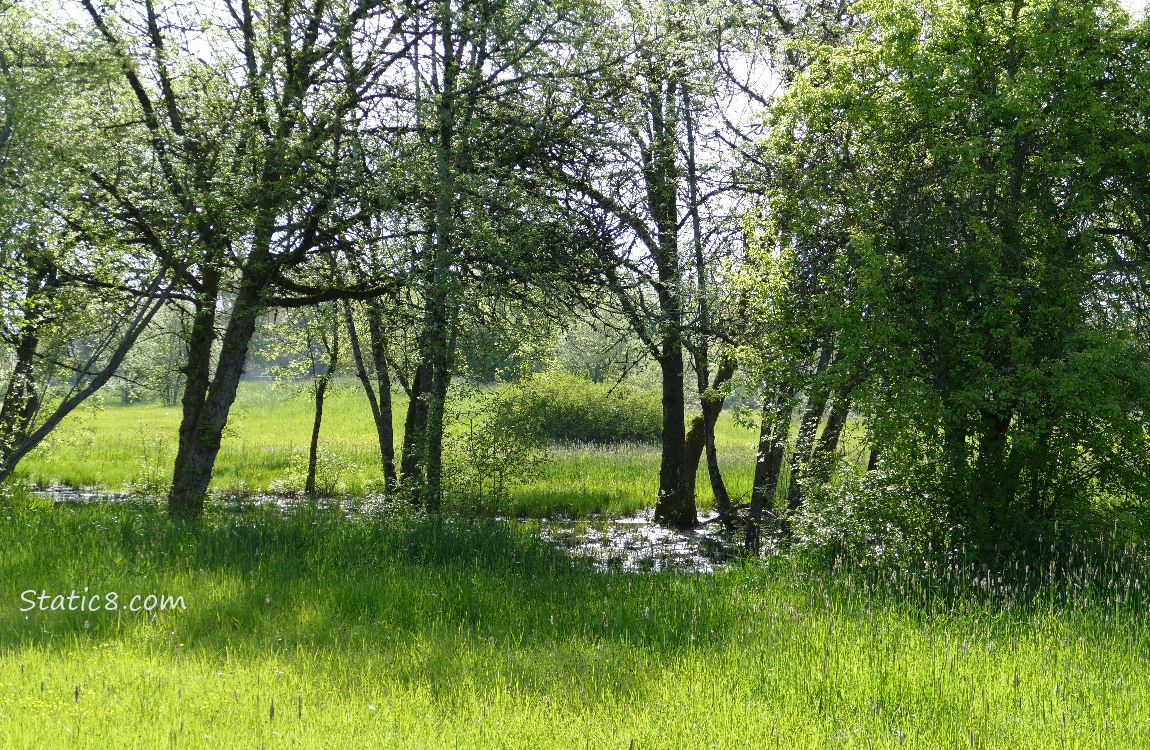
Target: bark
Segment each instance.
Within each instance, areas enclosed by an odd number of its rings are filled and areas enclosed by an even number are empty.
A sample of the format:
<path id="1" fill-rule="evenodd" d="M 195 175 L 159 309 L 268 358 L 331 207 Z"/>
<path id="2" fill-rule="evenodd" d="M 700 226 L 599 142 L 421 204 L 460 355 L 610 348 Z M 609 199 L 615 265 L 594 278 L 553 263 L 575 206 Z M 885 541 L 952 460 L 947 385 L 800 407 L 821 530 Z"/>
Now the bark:
<path id="1" fill-rule="evenodd" d="M 171 291 L 164 281 L 167 271 L 159 273 L 141 296 L 143 301 L 117 333 L 118 341 L 110 348 L 110 352 L 104 364 L 97 368 L 94 361 L 86 362 L 77 373 L 74 387 L 39 426 L 32 430 L 33 423 L 42 405 L 30 379 L 35 371 L 19 365 L 21 360 L 33 365 L 37 343 L 34 328 L 26 330 L 17 355 L 17 368 L 21 373 L 22 381 L 18 384 L 10 383 L 1 412 L 7 410 L 7 416 L 0 419 L 4 431 L 0 434 L 6 442 L 0 451 L 0 483 L 11 475 L 22 458 L 38 446 L 63 419 L 108 382 L 114 375 L 139 337 L 166 301 Z M 9 426 L 9 419 L 15 424 Z"/>
<path id="2" fill-rule="evenodd" d="M 17 344 L 15 348 L 13 365 L 0 409 L 0 462 L 6 462 L 8 457 L 25 438 L 39 408 L 40 398 L 36 385 L 35 358 L 41 342 L 40 331 L 45 322 L 43 305 L 38 301 L 54 293 L 57 286 L 55 268 L 50 264 L 35 264 L 29 271 L 25 290 L 24 315 Z"/>
<path id="3" fill-rule="evenodd" d="M 790 423 L 786 417 L 788 412 L 786 400 L 780 395 L 770 400 L 764 395 L 761 422 L 746 540 L 746 548 L 757 555 L 761 546 L 762 515 L 765 509 L 774 507 Z"/>
<path id="4" fill-rule="evenodd" d="M 374 385 L 368 373 L 359 337 L 354 324 L 350 302 L 344 302 L 345 319 L 357 375 L 364 389 L 375 426 L 380 449 L 381 467 L 387 492 L 394 492 L 397 484 L 393 426 L 393 415 L 389 369 L 386 353 L 386 342 L 383 332 L 382 316 L 375 304 L 369 307 L 368 314 L 370 348 L 376 379 Z"/>
<path id="5" fill-rule="evenodd" d="M 657 359 L 661 371 L 663 419 L 659 493 L 655 510 L 655 521 L 675 529 L 689 529 L 698 524 L 694 492 L 685 486 L 686 440 L 684 378 L 682 277 L 679 259 L 678 236 L 678 163 L 676 84 L 668 82 L 652 87 L 648 101 L 651 123 L 652 141 L 641 149 L 647 205 L 657 231 L 650 248 L 657 272 L 655 288 L 660 313 L 658 354 Z"/>
<path id="6" fill-rule="evenodd" d="M 39 345 L 39 339 L 34 326 L 25 326 L 15 352 L 15 362 L 9 379 L 0 413 L 0 459 L 6 459 L 12 451 L 24 438 L 37 409 L 39 400 L 35 386 L 34 358 Z"/>
<path id="7" fill-rule="evenodd" d="M 675 529 L 689 529 L 697 525 L 697 512 L 693 493 L 688 493 L 685 486 L 686 445 L 685 426 L 685 407 L 683 373 L 683 360 L 681 344 L 676 338 L 667 344 L 658 361 L 662 377 L 662 447 L 659 480 L 659 492 L 655 512 L 655 521 Z"/>
<path id="8" fill-rule="evenodd" d="M 378 307 L 373 305 L 369 310 L 369 329 L 372 357 L 376 375 L 378 392 L 378 419 L 376 423 L 386 487 L 394 488 L 396 484 L 396 469 L 393 425 L 392 388 L 390 378 L 386 342 L 383 328 L 382 315 Z"/>
<path id="9" fill-rule="evenodd" d="M 314 404 L 314 414 L 313 425 L 309 447 L 309 461 L 305 483 L 305 493 L 310 500 L 316 498 L 316 478 L 318 459 L 318 447 L 323 415 L 325 397 L 339 360 L 339 345 L 337 324 L 333 324 L 329 338 L 321 332 L 320 337 L 328 358 L 324 365 L 324 370 L 317 379 L 313 360 Z"/>
<path id="10" fill-rule="evenodd" d="M 703 413 L 694 416 L 686 432 L 685 445 L 686 460 L 685 465 L 684 484 L 687 490 L 694 492 L 697 482 L 697 473 L 705 448 L 705 419 Z"/>
<path id="11" fill-rule="evenodd" d="M 325 375 L 315 382 L 314 418 L 309 447 L 309 460 L 305 482 L 305 493 L 308 498 L 314 500 L 316 496 L 316 479 L 318 459 L 318 446 L 323 414 L 325 396 L 330 380 L 329 376 Z"/>
<path id="12" fill-rule="evenodd" d="M 715 443 L 715 427 L 723 405 L 722 399 L 708 398 L 705 392 L 702 397 L 702 410 L 704 418 L 704 437 L 709 478 L 717 509 L 723 519 L 728 520 L 732 512 L 732 504 L 720 470 Z M 727 359 L 721 363 L 711 387 L 711 391 L 716 391 L 734 375 L 736 364 L 733 359 Z"/>
<path id="13" fill-rule="evenodd" d="M 435 145 L 437 184 L 434 223 L 433 254 L 429 279 L 421 361 L 427 364 L 428 372 L 428 388 L 424 393 L 426 404 L 426 434 L 423 441 L 423 504 L 430 510 L 438 510 L 442 499 L 442 453 L 446 395 L 450 380 L 450 339 L 449 303 L 451 279 L 451 264 L 454 252 L 454 213 L 456 198 L 456 121 L 458 64 L 454 24 L 450 4 L 446 4 L 441 22 L 441 36 L 443 47 L 442 85 L 437 105 L 437 140 Z"/>
<path id="14" fill-rule="evenodd" d="M 693 418 L 686 434 L 685 465 L 684 485 L 688 492 L 695 493 L 698 468 L 705 452 L 707 457 L 708 476 L 720 516 L 727 518 L 730 513 L 731 503 L 718 463 L 714 442 L 714 432 L 717 421 L 722 409 L 722 401 L 713 401 L 706 398 L 707 387 L 704 382 L 700 392 L 701 400 L 701 413 Z M 713 391 L 717 390 L 729 381 L 735 373 L 736 365 L 735 360 L 725 360 L 720 366 L 709 388 Z"/>
<path id="15" fill-rule="evenodd" d="M 812 457 L 812 463 L 815 468 L 815 474 L 819 481 L 825 482 L 829 479 L 835 455 L 838 451 L 839 443 L 850 411 L 850 399 L 845 389 L 840 389 L 831 402 L 830 409 L 826 423 L 816 443 Z"/>
<path id="16" fill-rule="evenodd" d="M 168 500 L 168 512 L 173 518 L 198 519 L 202 514 L 215 462 L 220 448 L 223 431 L 241 379 L 250 342 L 263 306 L 261 300 L 273 273 L 272 261 L 266 241 L 246 266 L 234 306 L 223 337 L 214 375 L 205 383 L 210 367 L 212 336 L 204 326 L 215 315 L 207 313 L 205 304 L 197 313 L 189 355 L 188 386 L 184 398 L 184 418 L 180 428 L 180 442 L 174 464 L 173 481 Z"/>
<path id="17" fill-rule="evenodd" d="M 802 506 L 803 494 L 799 480 L 800 474 L 804 472 L 812 456 L 818 427 L 822 420 L 829 396 L 824 389 L 814 393 L 814 400 L 808 404 L 800 423 L 799 431 L 791 457 L 787 494 L 787 506 L 789 511 L 794 512 Z"/>
<path id="18" fill-rule="evenodd" d="M 411 501 L 417 505 L 420 501 L 419 483 L 422 478 L 423 461 L 422 456 L 427 420 L 427 406 L 424 394 L 430 391 L 430 368 L 426 362 L 420 361 L 412 379 L 412 386 L 405 418 L 403 446 L 400 468 L 400 480 L 403 485 L 411 490 Z"/>
<path id="19" fill-rule="evenodd" d="M 831 347 L 825 343 L 821 348 L 818 361 L 815 368 L 806 407 L 801 416 L 799 430 L 791 457 L 786 496 L 788 510 L 793 512 L 801 508 L 803 497 L 799 481 L 800 475 L 809 461 L 813 452 L 816 435 L 829 399 L 829 389 L 818 381 L 831 362 Z"/>

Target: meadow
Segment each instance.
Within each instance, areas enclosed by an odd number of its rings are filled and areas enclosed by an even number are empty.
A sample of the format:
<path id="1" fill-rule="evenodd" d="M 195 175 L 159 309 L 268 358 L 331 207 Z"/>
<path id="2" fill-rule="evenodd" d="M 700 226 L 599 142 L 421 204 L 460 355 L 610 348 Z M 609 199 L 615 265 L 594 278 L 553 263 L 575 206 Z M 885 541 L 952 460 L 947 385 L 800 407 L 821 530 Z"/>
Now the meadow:
<path id="1" fill-rule="evenodd" d="M 607 572 L 540 540 L 541 521 L 425 515 L 404 504 L 380 505 L 361 501 L 378 481 L 373 428 L 357 390 L 343 386 L 330 403 L 322 440 L 328 484 L 346 494 L 333 507 L 211 504 L 202 523 L 171 523 L 159 501 L 174 446 L 178 408 L 104 403 L 80 412 L 26 463 L 21 480 L 0 490 L 0 748 L 621 748 L 1142 748 L 1150 746 L 1150 549 L 1115 527 L 1085 542 L 1052 541 L 993 570 L 956 556 L 927 561 L 853 556 L 850 551 L 800 550 L 733 562 L 711 574 Z M 553 446 L 539 476 L 517 488 L 502 512 L 541 519 L 551 514 L 627 514 L 649 506 L 659 461 L 654 446 Z M 306 446 L 311 414 L 306 394 L 248 382 L 227 433 L 215 485 L 217 495 L 291 491 Z M 753 433 L 724 413 L 718 443 L 735 496 L 749 492 Z M 132 498 L 116 503 L 55 503 L 23 489 L 38 482 L 128 492 Z M 710 494 L 702 471 L 699 488 L 704 505 Z M 146 608 L 166 596 L 174 608 Z"/>
<path id="2" fill-rule="evenodd" d="M 600 573 L 542 543 L 522 524 L 427 519 L 399 511 L 350 516 L 331 510 L 212 512 L 202 524 L 173 525 L 155 503 L 53 505 L 7 489 L 0 517 L 0 581 L 0 748 L 432 747 L 437 748 L 1143 748 L 1150 742 L 1150 646 L 1145 605 L 1150 579 L 1148 550 L 1114 546 L 1103 554 L 1071 549 L 1057 570 L 1019 565 L 991 576 L 973 566 L 871 569 L 844 558 L 824 563 L 783 556 L 733 565 L 712 575 Z M 28 611 L 22 591 L 65 595 L 119 592 L 118 611 Z M 186 609 L 134 613 L 124 607 L 132 594 L 182 596 Z"/>
<path id="3" fill-rule="evenodd" d="M 177 442 L 180 408 L 145 404 L 125 405 L 108 400 L 93 402 L 71 414 L 43 445 L 21 462 L 20 477 L 33 486 L 61 486 L 156 496 L 166 490 Z M 312 418 L 310 394 L 301 388 L 250 380 L 242 384 L 225 433 L 212 484 L 214 492 L 224 497 L 268 493 L 288 494 L 302 489 Z M 652 505 L 657 492 L 658 446 L 651 444 L 552 446 L 538 474 L 514 489 L 508 502 L 498 511 L 518 516 L 581 515 L 604 512 L 626 516 Z M 377 439 L 366 400 L 357 382 L 343 380 L 328 399 L 320 439 L 319 484 L 336 494 L 364 495 L 382 483 Z M 716 442 L 726 482 L 733 497 L 746 499 L 752 486 L 756 431 L 737 424 L 726 411 L 717 426 Z M 698 474 L 697 489 L 700 505 L 707 507 L 714 502 L 705 468 Z M 395 435 L 401 435 L 406 402 L 399 394 L 394 407 Z"/>

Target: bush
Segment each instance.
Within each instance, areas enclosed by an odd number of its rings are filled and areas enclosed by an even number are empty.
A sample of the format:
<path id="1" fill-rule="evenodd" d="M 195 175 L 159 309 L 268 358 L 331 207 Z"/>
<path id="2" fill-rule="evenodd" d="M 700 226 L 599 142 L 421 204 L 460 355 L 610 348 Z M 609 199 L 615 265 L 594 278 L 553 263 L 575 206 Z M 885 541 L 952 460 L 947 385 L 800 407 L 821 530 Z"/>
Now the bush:
<path id="1" fill-rule="evenodd" d="M 550 370 L 510 388 L 506 395 L 507 405 L 511 418 L 524 424 L 550 442 L 563 443 L 579 442 L 604 444 L 628 442 L 651 442 L 659 440 L 662 422 L 660 397 L 657 392 L 604 383 L 596 383 L 573 374 Z"/>
<path id="2" fill-rule="evenodd" d="M 451 439 L 445 444 L 444 457 L 447 473 L 451 478 L 447 493 L 456 507 L 473 515 L 504 506 L 510 498 L 512 488 L 536 476 L 546 457 L 541 433 L 530 423 L 519 418 L 513 411 L 515 388 L 480 389 L 450 405 L 447 415 L 451 426 Z"/>
<path id="3" fill-rule="evenodd" d="M 831 557 L 841 555 L 857 563 L 875 563 L 903 559 L 922 560 L 930 557 L 954 542 L 944 514 L 933 496 L 928 478 L 914 469 L 883 461 L 877 471 L 845 473 L 830 483 L 806 486 L 804 504 L 791 520 L 794 543 L 799 550 Z"/>

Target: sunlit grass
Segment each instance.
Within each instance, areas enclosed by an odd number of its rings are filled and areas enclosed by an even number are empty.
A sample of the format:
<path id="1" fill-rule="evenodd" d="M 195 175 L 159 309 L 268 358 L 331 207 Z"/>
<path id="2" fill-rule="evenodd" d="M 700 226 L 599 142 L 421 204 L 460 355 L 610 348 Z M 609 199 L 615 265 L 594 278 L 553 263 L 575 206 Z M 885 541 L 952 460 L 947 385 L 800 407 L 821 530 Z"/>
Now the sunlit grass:
<path id="1" fill-rule="evenodd" d="M 122 491 L 134 488 L 148 495 L 162 494 L 170 478 L 180 416 L 179 407 L 106 404 L 84 407 L 65 421 L 44 444 L 21 463 L 20 474 L 29 483 Z M 302 389 L 278 387 L 262 382 L 243 382 L 229 421 L 213 478 L 212 489 L 228 494 L 250 494 L 300 489 L 313 415 L 310 395 Z M 657 445 L 629 444 L 616 446 L 573 446 L 552 448 L 539 476 L 514 490 L 506 511 L 516 515 L 579 515 L 598 512 L 630 514 L 653 505 L 657 495 L 659 456 Z M 344 380 L 327 401 L 321 437 L 320 483 L 338 493 L 362 494 L 382 484 L 377 438 L 365 397 L 357 384 Z M 755 434 L 723 413 L 717 428 L 716 442 L 730 494 L 745 500 L 752 484 Z M 705 507 L 714 503 L 705 466 L 698 473 L 697 491 L 700 504 Z M 394 412 L 394 432 L 400 440 L 406 399 L 397 396 Z"/>
<path id="2" fill-rule="evenodd" d="M 975 567 L 866 570 L 845 560 L 833 570 L 786 558 L 736 566 L 713 576 L 601 574 L 566 559 L 514 525 L 346 518 L 334 512 L 215 514 L 199 525 L 172 525 L 154 505 L 28 508 L 20 503 L 0 513 L 0 597 L 0 748 L 205 747 L 416 747 L 631 748 L 896 748 L 1143 748 L 1150 742 L 1150 654 L 1146 610 L 1150 571 L 1145 550 L 1127 547 L 1104 557 L 1073 553 L 1048 583 L 1045 571 L 1020 564 L 988 579 Z M 188 609 L 169 615 L 121 612 L 18 612 L 25 588 L 64 594 L 87 586 L 89 591 L 183 595 Z"/>

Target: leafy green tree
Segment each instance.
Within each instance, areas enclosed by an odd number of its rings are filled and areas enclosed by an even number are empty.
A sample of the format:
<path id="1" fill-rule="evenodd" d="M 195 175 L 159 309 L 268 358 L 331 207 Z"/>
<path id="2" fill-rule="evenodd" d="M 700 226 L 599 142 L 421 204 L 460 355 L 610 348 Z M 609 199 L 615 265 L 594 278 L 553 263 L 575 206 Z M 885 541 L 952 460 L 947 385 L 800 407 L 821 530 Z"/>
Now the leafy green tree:
<path id="1" fill-rule="evenodd" d="M 655 514 L 656 520 L 676 528 L 691 528 L 698 522 L 693 488 L 686 488 L 686 424 L 684 338 L 684 269 L 680 245 L 683 112 L 684 89 L 690 89 L 689 73 L 700 69 L 689 42 L 688 17 L 669 4 L 621 3 L 612 26 L 606 27 L 602 44 L 624 52 L 612 63 L 606 85 L 587 85 L 587 93 L 597 105 L 584 118 L 591 156 L 577 154 L 558 176 L 560 180 L 586 203 L 588 210 L 608 217 L 617 236 L 615 246 L 599 257 L 604 284 L 659 367 L 663 394 L 663 422 L 659 488 Z"/>
<path id="2" fill-rule="evenodd" d="M 49 434 L 61 420 L 111 379 L 169 294 L 172 268 L 167 263 L 134 258 L 127 244 L 106 228 L 105 217 L 86 210 L 82 187 L 85 171 L 114 164 L 130 169 L 131 162 L 110 151 L 105 140 L 91 138 L 91 119 L 107 101 L 108 79 L 106 66 L 86 49 L 82 33 L 69 39 L 19 5 L 0 13 L 0 361 L 4 384 L 0 413 L 0 480 L 12 473 L 20 460 Z"/>
<path id="3" fill-rule="evenodd" d="M 310 283 L 308 269 L 316 256 L 336 252 L 352 218 L 338 210 L 338 199 L 353 173 L 344 166 L 353 131 L 366 126 L 371 111 L 408 81 L 400 70 L 412 43 L 403 32 L 415 8 L 408 4 L 385 6 L 370 0 L 342 0 L 312 4 L 300 2 L 225 1 L 223 14 L 155 0 L 126 5 L 81 0 L 82 6 L 132 95 L 107 113 L 101 128 L 117 131 L 147 155 L 150 168 L 136 175 L 92 174 L 93 195 L 122 232 L 150 254 L 185 269 L 181 280 L 195 309 L 189 332 L 179 443 L 168 501 L 172 516 L 194 518 L 200 516 L 224 429 L 258 320 L 270 307 L 303 305 L 357 293 L 357 289 L 319 289 Z M 377 289 L 359 289 L 365 296 L 379 293 Z"/>
<path id="4" fill-rule="evenodd" d="M 416 200 L 425 235 L 412 269 L 420 318 L 416 338 L 418 363 L 412 378 L 399 480 L 412 489 L 412 498 L 434 510 L 442 496 L 444 414 L 466 307 L 475 310 L 497 296 L 540 301 L 540 288 L 562 296 L 572 277 L 586 275 L 578 258 L 588 244 L 599 241 L 596 228 L 573 213 L 539 182 L 540 165 L 551 162 L 570 139 L 571 107 L 579 108 L 558 83 L 588 74 L 581 49 L 602 15 L 597 3 L 552 0 L 439 0 L 430 6 L 415 53 L 417 76 L 417 135 L 423 154 L 414 180 L 426 189 Z"/>
<path id="5" fill-rule="evenodd" d="M 274 312 L 261 340 L 263 355 L 275 363 L 268 370 L 268 374 L 285 384 L 296 385 L 302 381 L 307 383 L 313 403 L 313 421 L 308 450 L 308 460 L 303 487 L 306 497 L 314 500 L 316 496 L 319 441 L 323 421 L 325 401 L 341 363 L 341 344 L 344 337 L 344 322 L 339 304 L 335 302 L 323 302 L 306 308 Z"/>
<path id="6" fill-rule="evenodd" d="M 761 258 L 812 256 L 829 303 L 796 308 L 798 323 L 831 331 L 844 368 L 857 382 L 855 405 L 867 418 L 869 438 L 891 471 L 934 477 L 921 491 L 941 501 L 950 521 L 982 545 L 1017 536 L 1036 520 L 1074 512 L 1091 499 L 1123 492 L 1145 497 L 1146 400 L 1150 393 L 1150 350 L 1136 323 L 1145 254 L 1148 134 L 1147 26 L 1135 26 L 1116 3 L 1013 0 L 867 3 L 869 26 L 846 50 L 824 48 L 771 115 L 768 152 L 770 214 Z"/>

